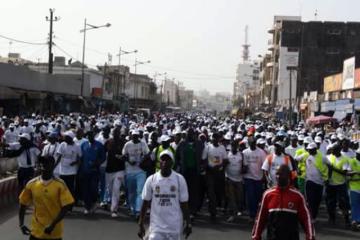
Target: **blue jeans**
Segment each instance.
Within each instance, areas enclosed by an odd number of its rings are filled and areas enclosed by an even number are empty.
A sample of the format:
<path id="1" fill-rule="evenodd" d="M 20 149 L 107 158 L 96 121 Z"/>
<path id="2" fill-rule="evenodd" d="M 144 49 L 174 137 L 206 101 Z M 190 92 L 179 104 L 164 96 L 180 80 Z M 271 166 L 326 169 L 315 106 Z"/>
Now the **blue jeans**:
<path id="1" fill-rule="evenodd" d="M 126 176 L 126 183 L 128 195 L 128 205 L 132 211 L 135 215 L 139 214 L 141 208 L 142 202 L 141 194 L 146 180 L 146 173 L 143 171 L 139 172 L 133 173 L 127 173 Z"/>
<path id="2" fill-rule="evenodd" d="M 350 190 L 351 207 L 352 221 L 357 221 L 355 222 L 360 223 L 360 194 L 359 192 L 351 191 Z"/>
<path id="3" fill-rule="evenodd" d="M 99 174 L 99 172 L 89 172 L 87 173 L 80 173 L 81 188 L 84 204 L 86 209 L 89 210 L 93 207 L 97 200 L 98 194 Z"/>
<path id="4" fill-rule="evenodd" d="M 245 179 L 244 178 L 245 189 L 246 199 L 249 211 L 249 214 L 250 218 L 255 218 L 257 211 L 259 203 L 261 200 L 263 192 L 263 187 L 262 182 L 261 180 Z"/>

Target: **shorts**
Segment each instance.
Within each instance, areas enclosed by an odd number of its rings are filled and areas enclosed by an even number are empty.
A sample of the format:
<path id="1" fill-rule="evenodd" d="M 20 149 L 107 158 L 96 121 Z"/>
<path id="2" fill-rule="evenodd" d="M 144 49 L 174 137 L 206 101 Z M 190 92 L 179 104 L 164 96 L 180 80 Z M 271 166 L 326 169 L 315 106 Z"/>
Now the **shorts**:
<path id="1" fill-rule="evenodd" d="M 155 233 L 150 233 L 147 239 L 148 240 L 180 240 L 181 238 L 180 234 L 178 233 L 167 233 L 153 232 Z"/>

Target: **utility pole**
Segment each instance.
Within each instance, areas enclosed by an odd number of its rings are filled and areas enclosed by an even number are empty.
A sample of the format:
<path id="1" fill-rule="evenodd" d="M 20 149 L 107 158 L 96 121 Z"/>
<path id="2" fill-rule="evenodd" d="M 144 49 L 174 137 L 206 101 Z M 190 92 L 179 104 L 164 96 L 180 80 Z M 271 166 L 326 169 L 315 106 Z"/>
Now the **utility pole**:
<path id="1" fill-rule="evenodd" d="M 55 10 L 56 9 L 49 9 L 50 13 L 50 17 L 46 17 L 46 21 L 49 21 L 50 23 L 49 40 L 49 52 L 48 69 L 48 73 L 51 74 L 53 73 L 53 55 L 52 51 L 53 41 L 53 22 L 56 21 L 60 20 L 60 18 L 56 16 L 54 18 L 53 14 Z"/>
<path id="2" fill-rule="evenodd" d="M 292 117 L 293 113 L 292 102 L 292 75 L 293 71 L 297 71 L 298 69 L 298 67 L 294 66 L 288 66 L 287 69 L 289 72 L 289 128 L 291 128 L 292 124 Z"/>

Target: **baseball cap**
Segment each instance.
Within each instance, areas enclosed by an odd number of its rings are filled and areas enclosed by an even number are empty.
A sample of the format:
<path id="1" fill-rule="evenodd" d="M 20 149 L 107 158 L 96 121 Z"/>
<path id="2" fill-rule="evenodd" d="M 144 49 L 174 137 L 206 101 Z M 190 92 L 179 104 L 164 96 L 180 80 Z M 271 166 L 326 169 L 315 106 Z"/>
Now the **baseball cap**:
<path id="1" fill-rule="evenodd" d="M 62 135 L 67 136 L 73 139 L 74 137 L 75 139 L 75 133 L 74 135 L 73 131 L 67 131 Z"/>
<path id="2" fill-rule="evenodd" d="M 312 150 L 317 148 L 317 147 L 316 143 L 313 142 L 309 144 L 306 149 L 308 150 Z"/>
<path id="3" fill-rule="evenodd" d="M 169 156 L 170 157 L 172 161 L 174 161 L 174 157 L 173 153 L 169 150 L 164 150 L 166 151 L 162 151 L 160 154 L 160 158 L 165 155 Z"/>
<path id="4" fill-rule="evenodd" d="M 170 140 L 170 137 L 167 135 L 162 135 L 160 138 L 160 142 L 165 142 Z"/>
<path id="5" fill-rule="evenodd" d="M 21 133 L 23 134 L 19 134 L 19 138 L 24 138 L 28 140 L 31 140 L 31 138 L 29 134 L 27 133 Z"/>
<path id="6" fill-rule="evenodd" d="M 313 142 L 313 139 L 309 136 L 304 138 L 304 143 L 305 143 L 309 144 Z"/>
<path id="7" fill-rule="evenodd" d="M 322 138 L 318 136 L 316 136 L 315 139 L 315 143 L 322 143 Z"/>

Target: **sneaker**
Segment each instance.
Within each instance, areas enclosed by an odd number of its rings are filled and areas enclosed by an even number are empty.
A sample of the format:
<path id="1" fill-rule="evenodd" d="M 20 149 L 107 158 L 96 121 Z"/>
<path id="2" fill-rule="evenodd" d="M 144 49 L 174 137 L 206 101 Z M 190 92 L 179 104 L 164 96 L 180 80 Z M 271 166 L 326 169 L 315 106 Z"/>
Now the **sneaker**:
<path id="1" fill-rule="evenodd" d="M 115 212 L 112 212 L 111 215 L 112 218 L 117 218 L 118 216 L 119 215 Z"/>
<path id="2" fill-rule="evenodd" d="M 85 215 L 88 215 L 89 214 L 89 210 L 85 209 L 84 212 Z"/>
<path id="3" fill-rule="evenodd" d="M 237 214 L 238 217 L 239 215 L 239 217 L 243 215 L 243 213 L 239 211 Z"/>

